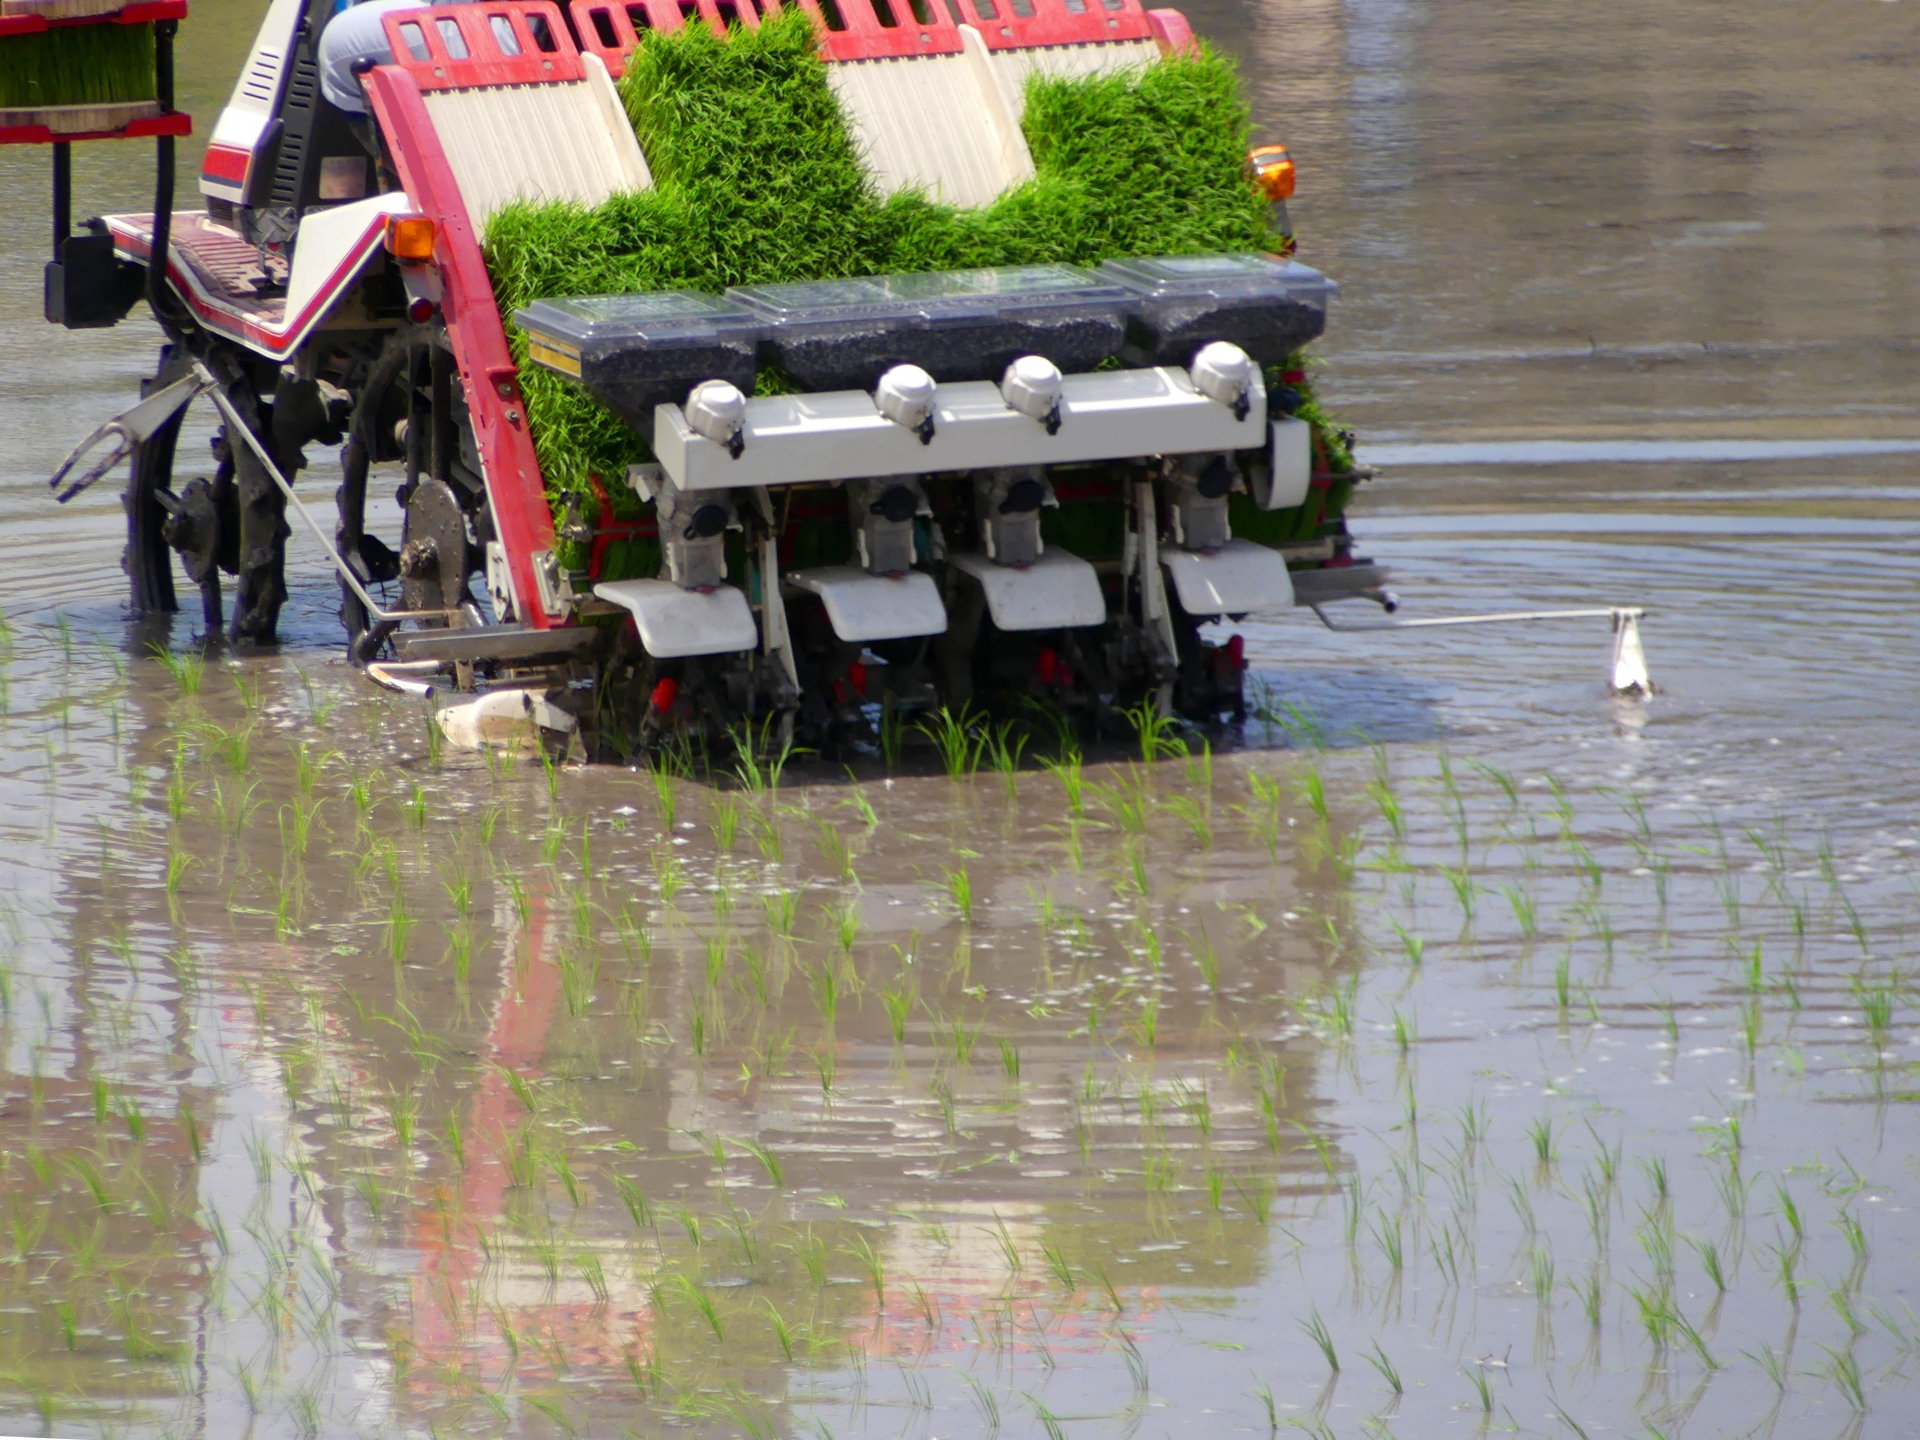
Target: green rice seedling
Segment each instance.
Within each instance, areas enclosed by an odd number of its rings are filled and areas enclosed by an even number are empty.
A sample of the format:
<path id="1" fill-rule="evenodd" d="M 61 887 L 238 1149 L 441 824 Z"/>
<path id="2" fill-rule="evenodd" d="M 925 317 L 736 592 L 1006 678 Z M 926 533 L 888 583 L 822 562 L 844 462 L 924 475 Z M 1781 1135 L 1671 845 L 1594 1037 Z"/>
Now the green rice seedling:
<path id="1" fill-rule="evenodd" d="M 1555 1278 L 1555 1265 L 1551 1252 L 1543 1247 L 1534 1247 L 1530 1259 L 1532 1283 L 1532 1292 L 1537 1301 L 1544 1304 L 1551 1301 Z"/>
<path id="2" fill-rule="evenodd" d="M 875 1293 L 876 1304 L 884 1306 L 885 1288 L 884 1264 L 881 1256 L 874 1251 L 863 1236 L 856 1235 L 849 1251 L 867 1275 Z"/>
<path id="3" fill-rule="evenodd" d="M 1012 800 L 1017 798 L 1017 779 L 1021 758 L 1030 737 L 1023 731 L 1016 733 L 1015 723 L 1008 721 L 994 727 L 983 727 L 980 743 L 995 770 L 1001 775 L 1007 798 Z"/>
<path id="4" fill-rule="evenodd" d="M 1868 1258 L 1868 1250 L 1863 1228 L 1850 1210 L 1842 1209 L 1832 1222 L 1846 1240 L 1856 1268 L 1865 1266 Z"/>
<path id="5" fill-rule="evenodd" d="M 1006 1225 L 996 1211 L 993 1215 L 994 1227 L 986 1232 L 997 1248 L 1010 1274 L 1017 1275 L 1023 1270 L 1023 1262 L 1017 1246 Z"/>
<path id="6" fill-rule="evenodd" d="M 1518 1179 L 1503 1174 L 1502 1181 L 1510 1204 L 1525 1233 L 1530 1236 L 1536 1232 L 1537 1226 L 1532 1200 Z"/>
<path id="7" fill-rule="evenodd" d="M 1391 1013 L 1391 1028 L 1396 1048 L 1403 1059 L 1408 1055 L 1410 1047 L 1416 1038 L 1415 1024 L 1396 1007 Z"/>
<path id="8" fill-rule="evenodd" d="M 825 912 L 831 922 L 833 934 L 843 954 L 850 954 L 857 939 L 862 921 L 860 905 L 856 898 L 848 897 L 836 905 L 828 906 Z"/>
<path id="9" fill-rule="evenodd" d="M 1041 766 L 1060 783 L 1069 815 L 1076 819 L 1085 817 L 1085 786 L 1081 757 L 1076 751 L 1067 753 L 1057 758 L 1041 759 Z"/>
<path id="10" fill-rule="evenodd" d="M 823 1101 L 830 1099 L 832 1089 L 837 1073 L 837 1056 L 832 1044 L 822 1044 L 811 1051 L 818 1075 Z"/>
<path id="11" fill-rule="evenodd" d="M 1065 1294 L 1071 1295 L 1077 1288 L 1074 1275 L 1071 1267 L 1060 1247 L 1050 1242 L 1043 1241 L 1040 1246 L 1041 1252 L 1049 1271 Z"/>
<path id="12" fill-rule="evenodd" d="M 1313 1308 L 1308 1316 L 1297 1323 L 1322 1353 L 1331 1372 L 1336 1375 L 1341 1371 L 1338 1356 L 1329 1330 L 1317 1309 Z"/>
<path id="13" fill-rule="evenodd" d="M 1462 1373 L 1473 1385 L 1476 1397 L 1483 1415 L 1490 1416 L 1493 1406 L 1492 1388 L 1484 1367 L 1477 1364 L 1470 1368 L 1462 1367 Z"/>
<path id="14" fill-rule="evenodd" d="M 833 964 L 823 961 L 812 970 L 812 988 L 817 1008 L 825 1025 L 830 1031 L 835 1023 L 839 998 L 839 977 Z"/>
<path id="15" fill-rule="evenodd" d="M 765 1078 L 772 1078 L 782 1073 L 785 1059 L 792 1046 L 793 1030 L 789 1029 L 783 1032 L 776 1032 L 767 1038 L 758 1053 L 760 1074 Z"/>
<path id="16" fill-rule="evenodd" d="M 974 900 L 970 878 L 965 862 L 944 871 L 946 889 L 957 913 L 965 923 L 973 920 Z"/>
<path id="17" fill-rule="evenodd" d="M 1211 849 L 1213 842 L 1211 811 L 1201 799 L 1191 796 L 1175 796 L 1161 802 L 1161 808 L 1173 814 L 1187 825 L 1196 842 L 1203 850 Z"/>
<path id="18" fill-rule="evenodd" d="M 766 1308 L 776 1340 L 787 1363 L 792 1364 L 794 1356 L 794 1333 L 792 1328 L 768 1299 L 762 1297 L 761 1302 Z"/>
<path id="19" fill-rule="evenodd" d="M 1157 1024 L 1159 1009 L 1157 997 L 1149 993 L 1143 1000 L 1135 1020 L 1126 1028 L 1146 1049 L 1153 1049 L 1157 1043 Z"/>
<path id="20" fill-rule="evenodd" d="M 1778 1208 L 1778 1216 L 1785 1220 L 1792 1234 L 1796 1249 L 1804 1242 L 1804 1223 L 1797 1206 L 1783 1184 L 1776 1179 L 1774 1185 Z"/>
<path id="21" fill-rule="evenodd" d="M 676 1275 L 673 1280 L 682 1295 L 686 1298 L 713 1332 L 717 1341 L 724 1342 L 725 1335 L 721 1322 L 711 1299 L 703 1288 L 685 1275 Z"/>
<path id="22" fill-rule="evenodd" d="M 1464 925 L 1471 926 L 1474 922 L 1479 887 L 1466 867 L 1455 870 L 1443 869 L 1439 872 L 1447 881 L 1454 894 L 1462 915 Z"/>
<path id="23" fill-rule="evenodd" d="M 249 819 L 265 802 L 254 798 L 260 782 L 254 782 L 241 789 L 236 785 L 231 792 L 216 781 L 213 788 L 213 802 L 224 829 L 236 837 L 243 831 Z"/>
<path id="24" fill-rule="evenodd" d="M 775 936 L 792 937 L 801 895 L 798 889 L 776 891 L 761 898 L 769 929 Z"/>
<path id="25" fill-rule="evenodd" d="M 812 1284 L 819 1289 L 824 1289 L 828 1283 L 825 1243 L 814 1235 L 810 1224 L 794 1247 L 796 1255 Z"/>
<path id="26" fill-rule="evenodd" d="M 1395 931 L 1401 941 L 1406 955 L 1409 968 L 1417 969 L 1421 966 L 1424 956 L 1424 939 L 1419 935 L 1411 932 L 1397 922 L 1390 919 L 1389 923 Z"/>
<path id="27" fill-rule="evenodd" d="M 671 904 L 674 896 L 687 885 L 687 880 L 677 857 L 671 851 L 660 851 L 655 854 L 655 873 L 656 885 L 663 903 Z"/>
<path id="28" fill-rule="evenodd" d="M 1404 1267 L 1403 1243 L 1401 1222 L 1397 1216 L 1390 1216 L 1383 1211 L 1375 1220 L 1375 1238 L 1391 1272 L 1397 1275 Z"/>
<path id="29" fill-rule="evenodd" d="M 1397 1396 L 1404 1393 L 1404 1385 L 1398 1372 L 1376 1339 L 1372 1343 L 1371 1352 L 1363 1352 L 1363 1357 L 1378 1371 L 1393 1393 Z"/>
<path id="30" fill-rule="evenodd" d="M 397 893 L 390 898 L 385 925 L 389 954 L 396 965 L 403 961 L 411 932 L 419 921 L 407 908 L 403 897 Z"/>
<path id="31" fill-rule="evenodd" d="M 1142 763 L 1149 766 L 1163 756 L 1184 755 L 1188 749 L 1178 733 L 1179 723 L 1172 715 L 1163 715 L 1152 697 L 1147 697 L 1135 706 L 1122 711 L 1122 715 L 1134 729 Z"/>
<path id="32" fill-rule="evenodd" d="M 1558 1152 L 1551 1117 L 1544 1117 L 1529 1126 L 1527 1133 L 1533 1144 L 1537 1165 L 1544 1168 L 1557 1164 Z"/>
<path id="33" fill-rule="evenodd" d="M 1537 935 L 1537 919 L 1535 903 L 1532 895 L 1517 885 L 1502 884 L 1498 888 L 1508 901 L 1523 940 L 1531 941 Z"/>
<path id="34" fill-rule="evenodd" d="M 164 885 L 166 894 L 171 897 L 177 895 L 183 878 L 187 869 L 196 862 L 193 858 L 178 848 L 170 848 L 166 860 Z"/>
<path id="35" fill-rule="evenodd" d="M 989 1435 L 997 1435 L 1001 1426 L 1001 1414 L 997 1400 L 993 1393 L 969 1371 L 960 1370 L 960 1378 L 968 1386 Z"/>
<path id="36" fill-rule="evenodd" d="M 931 740 L 940 756 L 944 768 L 950 780 L 957 782 L 974 772 L 978 767 L 986 741 L 986 729 L 984 725 L 976 727 L 967 707 L 964 703 L 957 714 L 944 706 L 928 720 L 914 727 Z"/>
<path id="37" fill-rule="evenodd" d="M 1064 1428 L 1059 1418 L 1052 1413 L 1038 1397 L 1029 1392 L 1023 1392 L 1023 1397 L 1039 1422 L 1048 1440 L 1065 1440 Z"/>
<path id="38" fill-rule="evenodd" d="M 1583 1278 L 1568 1278 L 1567 1285 L 1579 1300 L 1590 1328 L 1597 1329 L 1600 1324 L 1606 1289 L 1601 1272 L 1596 1267 Z"/>
<path id="39" fill-rule="evenodd" d="M 896 1045 L 903 1044 L 907 1017 L 916 996 L 916 990 L 912 981 L 903 971 L 893 986 L 881 992 L 881 1001 L 888 1019 L 893 1040 Z"/>
<path id="40" fill-rule="evenodd" d="M 1770 1347 L 1762 1346 L 1758 1353 L 1744 1350 L 1740 1353 L 1754 1363 L 1775 1387 L 1777 1393 L 1783 1395 L 1787 1387 L 1788 1376 L 1780 1356 L 1776 1355 Z"/>
<path id="41" fill-rule="evenodd" d="M 728 936 L 723 935 L 708 937 L 704 943 L 704 970 L 708 989 L 717 988 L 724 974 L 729 948 Z"/>
<path id="42" fill-rule="evenodd" d="M 1001 1037 L 996 1042 L 1000 1055 L 1004 1074 L 1008 1080 L 1016 1083 L 1020 1080 L 1021 1066 L 1020 1050 L 1007 1038 Z"/>
<path id="43" fill-rule="evenodd" d="M 1235 1190 L 1256 1222 L 1264 1227 L 1268 1222 L 1274 1195 L 1273 1182 L 1266 1177 L 1257 1177 L 1250 1186 L 1236 1175 L 1232 1180 Z"/>
<path id="44" fill-rule="evenodd" d="M 854 879 L 854 867 L 849 842 L 826 819 L 816 818 L 814 822 L 818 845 L 823 858 L 827 861 L 835 878 L 844 881 Z"/>
<path id="45" fill-rule="evenodd" d="M 204 680 L 205 662 L 203 655 L 190 652 L 176 656 L 163 646 L 153 645 L 149 651 L 167 672 L 183 699 L 199 695 Z"/>
<path id="46" fill-rule="evenodd" d="M 1799 1307 L 1799 1284 L 1796 1274 L 1797 1265 L 1801 1252 L 1801 1246 L 1797 1242 L 1791 1245 L 1779 1244 L 1768 1248 L 1774 1257 L 1774 1274 L 1787 1301 L 1796 1311 Z"/>

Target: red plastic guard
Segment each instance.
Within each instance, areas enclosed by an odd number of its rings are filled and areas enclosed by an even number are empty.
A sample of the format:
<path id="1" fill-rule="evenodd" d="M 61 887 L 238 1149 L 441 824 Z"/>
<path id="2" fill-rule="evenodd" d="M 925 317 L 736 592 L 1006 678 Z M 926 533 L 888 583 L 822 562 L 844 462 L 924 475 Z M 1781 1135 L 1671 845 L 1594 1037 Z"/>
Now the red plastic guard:
<path id="1" fill-rule="evenodd" d="M 570 0 L 569 12 L 584 49 L 600 57 L 615 78 L 620 77 L 642 31 L 673 34 L 695 17 L 703 20 L 715 35 L 723 38 L 730 24 L 756 30 L 763 14 L 778 14 L 778 0 Z"/>
<path id="2" fill-rule="evenodd" d="M 821 34 L 821 49 L 828 59 L 844 61 L 959 53 L 962 47 L 956 23 L 945 0 L 795 0 L 814 17 Z"/>
<path id="3" fill-rule="evenodd" d="M 397 66 L 407 72 L 422 91 L 582 80 L 586 71 L 557 6 L 547 0 L 498 0 L 494 3 L 448 5 L 386 13 L 381 19 Z"/>
<path id="4" fill-rule="evenodd" d="M 960 22 L 975 26 L 990 49 L 1007 49 L 1152 38 L 1152 27 L 1139 0 L 938 0 L 945 7 L 959 12 Z"/>
<path id="5" fill-rule="evenodd" d="M 961 48 L 950 0 L 784 0 L 805 10 L 814 20 L 824 59 L 846 61 L 958 53 Z M 642 31 L 674 33 L 695 17 L 702 18 L 715 35 L 723 37 L 730 24 L 756 29 L 763 18 L 780 13 L 783 0 L 570 0 L 569 9 L 584 49 L 600 57 L 614 77 L 620 77 Z"/>

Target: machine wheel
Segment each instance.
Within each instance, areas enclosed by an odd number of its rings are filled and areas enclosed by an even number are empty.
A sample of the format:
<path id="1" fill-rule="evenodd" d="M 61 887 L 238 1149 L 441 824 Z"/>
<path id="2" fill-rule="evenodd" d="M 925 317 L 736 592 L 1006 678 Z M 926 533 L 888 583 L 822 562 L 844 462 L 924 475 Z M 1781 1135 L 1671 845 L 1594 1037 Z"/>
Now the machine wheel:
<path id="1" fill-rule="evenodd" d="M 122 565 L 129 579 L 131 608 L 137 613 L 170 614 L 178 610 L 167 542 L 164 532 L 171 515 L 162 497 L 169 489 L 178 434 L 184 415 L 178 415 L 134 451 L 123 502 L 128 524 L 128 542 Z M 141 384 L 142 399 L 182 378 L 188 371 L 188 359 L 173 345 L 162 346 L 155 377 Z M 217 613 L 211 624 L 219 624 Z"/>
<path id="2" fill-rule="evenodd" d="M 229 629 L 229 638 L 265 646 L 277 640 L 277 617 L 286 597 L 284 577 L 285 543 L 290 533 L 285 518 L 285 498 L 249 445 L 228 437 L 233 453 L 237 493 L 237 565 L 234 609 Z M 284 475 L 287 467 L 276 457 Z"/>

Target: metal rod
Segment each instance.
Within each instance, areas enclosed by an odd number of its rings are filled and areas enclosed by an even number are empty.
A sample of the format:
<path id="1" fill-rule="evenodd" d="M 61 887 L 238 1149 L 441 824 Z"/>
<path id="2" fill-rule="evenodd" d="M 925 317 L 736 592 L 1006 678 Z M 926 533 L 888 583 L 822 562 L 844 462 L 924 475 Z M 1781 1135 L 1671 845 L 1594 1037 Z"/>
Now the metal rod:
<path id="1" fill-rule="evenodd" d="M 387 611 L 375 601 L 304 505 L 256 435 L 240 416 L 203 363 L 195 362 L 195 373 L 212 387 L 208 392 L 232 429 L 236 431 L 319 542 L 344 582 L 362 603 L 376 622 L 396 624 L 406 620 L 449 620 L 460 615 L 457 610 Z"/>
<path id="2" fill-rule="evenodd" d="M 410 677 L 435 672 L 440 668 L 440 661 L 372 661 L 365 666 L 367 675 L 377 683 L 396 692 L 429 699 L 435 694 L 435 687 L 431 684 Z"/>
<path id="3" fill-rule="evenodd" d="M 1327 615 L 1323 607 L 1328 601 L 1310 605 L 1327 629 L 1342 632 L 1389 631 L 1446 626 L 1551 620 L 1630 617 L 1637 620 L 1646 613 L 1642 606 L 1621 606 L 1543 611 L 1509 612 L 1481 615 L 1440 617 L 1399 621 L 1383 621 L 1354 624 L 1337 623 Z"/>
<path id="4" fill-rule="evenodd" d="M 164 135 L 156 138 L 156 165 L 154 210 L 151 229 L 147 277 L 147 300 L 156 321 L 164 323 L 171 216 L 174 199 L 175 142 L 172 136 Z M 163 114 L 172 112 L 174 105 L 174 40 L 178 26 L 178 20 L 161 20 L 154 23 L 156 78 L 156 99 Z"/>
<path id="5" fill-rule="evenodd" d="M 71 233 L 71 142 L 59 141 L 53 145 L 52 168 L 53 258 L 57 263 L 62 258 L 64 243 Z"/>

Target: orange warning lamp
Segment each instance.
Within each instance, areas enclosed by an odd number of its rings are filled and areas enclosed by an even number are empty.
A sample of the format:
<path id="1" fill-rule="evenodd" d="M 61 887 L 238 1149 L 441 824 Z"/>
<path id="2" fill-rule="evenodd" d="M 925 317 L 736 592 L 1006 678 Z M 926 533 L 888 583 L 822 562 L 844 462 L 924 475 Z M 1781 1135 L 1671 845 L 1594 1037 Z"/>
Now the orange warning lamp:
<path id="1" fill-rule="evenodd" d="M 390 219 L 386 234 L 386 249 L 402 262 L 423 262 L 432 260 L 435 234 L 434 223 L 431 219 L 415 216 L 400 216 Z"/>
<path id="2" fill-rule="evenodd" d="M 1249 152 L 1248 167 L 1253 179 L 1270 202 L 1283 202 L 1294 194 L 1296 181 L 1295 167 L 1284 146 L 1273 145 L 1258 147 Z"/>

